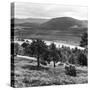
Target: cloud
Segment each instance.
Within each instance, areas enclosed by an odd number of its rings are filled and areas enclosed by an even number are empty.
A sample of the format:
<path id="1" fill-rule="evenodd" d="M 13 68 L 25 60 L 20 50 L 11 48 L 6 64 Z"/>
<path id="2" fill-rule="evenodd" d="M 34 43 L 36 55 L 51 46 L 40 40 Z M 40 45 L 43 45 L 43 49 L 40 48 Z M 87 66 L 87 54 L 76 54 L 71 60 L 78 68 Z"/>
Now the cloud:
<path id="1" fill-rule="evenodd" d="M 22 3 L 21 2 L 19 3 L 15 3 L 15 17 L 20 18 L 32 18 L 30 17 L 35 18 L 50 18 L 61 17 L 65 16 L 72 17 L 79 19 L 87 19 L 88 13 L 87 7 L 73 6 L 65 5 L 61 5 L 47 4 L 42 4 L 28 3 L 24 3 L 26 2 Z"/>

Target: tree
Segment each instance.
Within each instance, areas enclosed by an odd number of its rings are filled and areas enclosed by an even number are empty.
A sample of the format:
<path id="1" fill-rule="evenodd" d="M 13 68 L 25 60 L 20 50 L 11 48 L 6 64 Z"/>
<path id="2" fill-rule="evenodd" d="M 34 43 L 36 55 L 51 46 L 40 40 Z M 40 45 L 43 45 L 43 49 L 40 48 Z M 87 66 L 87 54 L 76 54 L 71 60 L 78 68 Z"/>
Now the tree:
<path id="1" fill-rule="evenodd" d="M 32 42 L 30 46 L 30 49 L 33 54 L 37 57 L 37 65 L 39 68 L 40 64 L 40 60 L 39 60 L 43 53 L 44 53 L 45 49 L 47 49 L 47 46 L 44 42 L 44 41 L 38 39 L 33 41 Z"/>
<path id="2" fill-rule="evenodd" d="M 25 48 L 30 44 L 25 42 L 24 42 L 21 46 L 24 48 Z"/>
<path id="3" fill-rule="evenodd" d="M 83 66 L 87 66 L 88 64 L 87 56 L 82 52 L 80 54 L 79 52 L 78 59 L 78 63 Z"/>
<path id="4" fill-rule="evenodd" d="M 88 44 L 88 34 L 87 33 L 83 33 L 83 35 L 81 37 L 80 46 L 83 47 L 87 46 Z"/>
<path id="5" fill-rule="evenodd" d="M 76 74 L 76 69 L 74 65 L 65 65 L 65 73 L 68 75 L 72 76 L 76 76 L 77 72 Z"/>
<path id="6" fill-rule="evenodd" d="M 24 49 L 24 55 L 30 55 L 30 47 L 29 49 L 30 45 L 30 44 L 25 42 L 21 45 Z"/>
<path id="7" fill-rule="evenodd" d="M 50 54 L 51 53 L 49 49 L 47 48 L 42 55 L 42 60 L 45 62 L 50 63 L 51 59 Z"/>
<path id="8" fill-rule="evenodd" d="M 59 59 L 62 63 L 62 55 L 60 47 L 58 50 L 57 48 L 58 56 L 59 54 Z"/>
<path id="9" fill-rule="evenodd" d="M 53 42 L 50 46 L 51 54 L 51 58 L 54 64 L 54 67 L 56 67 L 55 63 L 58 61 L 59 61 L 59 55 L 57 51 L 56 46 Z"/>
<path id="10" fill-rule="evenodd" d="M 74 54 L 71 54 L 69 57 L 68 62 L 71 64 L 76 64 L 75 60 L 76 61 Z"/>
<path id="11" fill-rule="evenodd" d="M 14 45 L 14 55 L 17 55 L 19 50 L 20 45 L 17 43 L 13 43 Z"/>

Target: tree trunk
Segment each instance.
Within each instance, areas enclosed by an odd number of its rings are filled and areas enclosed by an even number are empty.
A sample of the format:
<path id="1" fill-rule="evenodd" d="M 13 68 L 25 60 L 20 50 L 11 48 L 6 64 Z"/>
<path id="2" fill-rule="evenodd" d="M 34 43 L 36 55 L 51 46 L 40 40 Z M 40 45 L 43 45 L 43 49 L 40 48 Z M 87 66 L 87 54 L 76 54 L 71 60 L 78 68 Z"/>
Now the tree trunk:
<path id="1" fill-rule="evenodd" d="M 40 65 L 39 58 L 39 54 L 37 57 L 37 67 L 41 66 Z"/>
<path id="2" fill-rule="evenodd" d="M 54 67 L 56 67 L 55 62 L 54 60 Z"/>

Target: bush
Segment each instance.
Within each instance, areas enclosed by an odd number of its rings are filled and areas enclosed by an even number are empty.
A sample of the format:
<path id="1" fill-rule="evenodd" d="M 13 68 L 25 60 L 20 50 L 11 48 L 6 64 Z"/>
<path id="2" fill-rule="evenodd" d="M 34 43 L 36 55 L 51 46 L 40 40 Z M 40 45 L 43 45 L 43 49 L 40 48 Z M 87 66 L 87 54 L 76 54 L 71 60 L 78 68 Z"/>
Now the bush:
<path id="1" fill-rule="evenodd" d="M 80 46 L 82 47 L 86 47 L 88 44 L 88 34 L 87 33 L 83 33 L 83 35 L 81 37 Z"/>
<path id="2" fill-rule="evenodd" d="M 68 59 L 68 62 L 71 64 L 76 64 L 76 60 L 75 55 L 71 54 Z"/>
<path id="3" fill-rule="evenodd" d="M 23 48 L 28 48 L 26 47 L 30 44 L 25 42 L 21 45 Z"/>
<path id="4" fill-rule="evenodd" d="M 13 46 L 14 50 L 14 56 L 18 56 L 17 55 L 19 51 L 20 45 L 17 43 L 13 43 L 14 47 Z"/>
<path id="5" fill-rule="evenodd" d="M 47 61 L 45 62 L 50 63 L 51 59 L 50 52 L 50 50 L 46 49 L 45 51 L 41 56 L 42 61 Z"/>
<path id="6" fill-rule="evenodd" d="M 44 61 L 39 62 L 43 65 L 47 65 L 48 64 Z"/>
<path id="7" fill-rule="evenodd" d="M 66 65 L 65 67 L 65 71 L 67 75 L 74 76 L 76 76 L 76 70 L 75 66 L 71 65 Z"/>
<path id="8" fill-rule="evenodd" d="M 79 64 L 83 66 L 87 66 L 88 62 L 87 64 L 87 56 L 85 54 L 81 53 L 78 55 L 78 60 Z"/>

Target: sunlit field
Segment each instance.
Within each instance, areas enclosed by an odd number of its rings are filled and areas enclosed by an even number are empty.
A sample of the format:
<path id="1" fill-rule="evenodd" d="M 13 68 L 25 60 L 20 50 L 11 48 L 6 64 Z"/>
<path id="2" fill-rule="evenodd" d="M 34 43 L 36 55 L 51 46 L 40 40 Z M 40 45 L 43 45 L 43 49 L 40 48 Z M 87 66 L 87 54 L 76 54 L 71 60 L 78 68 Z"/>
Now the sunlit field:
<path id="1" fill-rule="evenodd" d="M 48 65 L 46 66 L 41 64 L 39 68 L 37 68 L 37 61 L 35 60 L 27 59 L 19 57 L 16 56 L 14 60 L 14 64 L 15 68 L 14 71 L 11 72 L 14 73 L 14 77 L 15 81 L 14 87 L 24 87 L 35 86 L 56 85 L 60 85 L 75 84 L 83 84 L 88 82 L 88 80 L 87 67 L 83 66 L 85 67 L 76 67 L 77 76 L 76 77 L 70 76 L 65 74 L 65 70 L 63 64 L 60 64 L 54 68 L 52 65 Z"/>

